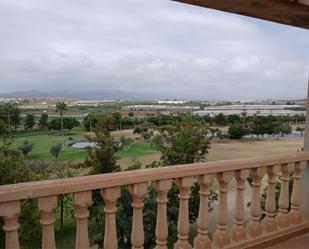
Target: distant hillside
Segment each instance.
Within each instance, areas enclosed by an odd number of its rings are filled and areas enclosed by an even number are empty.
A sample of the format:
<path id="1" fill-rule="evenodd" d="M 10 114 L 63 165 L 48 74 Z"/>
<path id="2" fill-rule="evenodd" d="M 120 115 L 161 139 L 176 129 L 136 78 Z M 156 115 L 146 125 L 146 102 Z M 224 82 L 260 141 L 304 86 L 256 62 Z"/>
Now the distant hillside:
<path id="1" fill-rule="evenodd" d="M 20 91 L 4 93 L 0 93 L 0 97 L 7 98 L 27 97 L 53 97 L 50 94 L 46 93 L 36 90 L 28 90 L 26 91 Z"/>

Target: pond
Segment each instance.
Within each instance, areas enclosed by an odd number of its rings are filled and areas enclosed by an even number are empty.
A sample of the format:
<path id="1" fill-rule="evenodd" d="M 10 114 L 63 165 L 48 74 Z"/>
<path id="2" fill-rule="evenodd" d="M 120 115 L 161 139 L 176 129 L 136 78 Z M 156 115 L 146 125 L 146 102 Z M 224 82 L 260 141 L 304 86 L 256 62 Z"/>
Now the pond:
<path id="1" fill-rule="evenodd" d="M 300 138 L 304 136 L 304 133 L 297 131 L 293 130 L 290 134 L 286 135 L 285 136 L 285 137 L 296 138 Z M 263 138 L 265 139 L 270 138 L 270 139 L 275 137 L 278 135 L 272 134 L 274 135 L 264 134 Z M 249 138 L 251 137 L 256 138 L 256 135 L 247 135 L 244 137 Z M 260 136 L 261 138 L 261 135 Z"/>
<path id="2" fill-rule="evenodd" d="M 94 142 L 81 141 L 83 142 L 78 142 L 71 144 L 71 147 L 74 148 L 84 149 L 88 147 L 94 148 L 95 146 L 96 148 L 96 143 Z"/>

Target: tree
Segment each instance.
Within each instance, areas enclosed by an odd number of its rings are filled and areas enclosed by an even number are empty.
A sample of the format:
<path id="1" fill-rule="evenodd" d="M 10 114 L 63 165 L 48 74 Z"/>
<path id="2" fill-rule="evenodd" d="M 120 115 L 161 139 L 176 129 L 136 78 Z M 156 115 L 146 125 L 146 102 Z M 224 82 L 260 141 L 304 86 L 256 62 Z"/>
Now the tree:
<path id="1" fill-rule="evenodd" d="M 165 166 L 182 164 L 186 164 L 205 161 L 207 156 L 210 142 L 207 137 L 208 129 L 204 122 L 200 121 L 184 120 L 179 125 L 168 127 L 160 132 L 165 139 L 164 145 L 161 149 L 162 156 L 161 159 L 161 165 Z M 170 204 L 167 209 L 169 220 L 169 242 L 168 240 L 169 247 L 173 245 L 177 237 L 177 232 L 176 232 L 179 206 L 178 189 L 175 183 L 174 183 L 171 190 L 168 194 L 168 198 Z M 197 183 L 192 186 L 192 193 L 189 202 L 189 214 L 190 222 L 194 223 L 198 217 L 199 201 L 199 186 Z M 211 204 L 218 199 L 218 194 L 212 191 L 209 200 L 209 209 L 211 210 Z M 155 219 L 155 214 L 147 214 L 151 217 L 147 220 L 154 230 L 155 224 L 150 222 Z M 148 204 L 150 207 L 152 202 L 152 208 L 155 208 L 155 202 L 150 199 Z M 153 238 L 149 238 L 149 244 L 154 243 Z M 158 166 L 153 163 L 154 168 Z M 151 197 L 151 193 L 149 190 L 149 194 Z"/>
<path id="2" fill-rule="evenodd" d="M 133 132 L 133 134 L 140 134 L 142 132 L 142 128 L 140 127 L 136 127 Z"/>
<path id="3" fill-rule="evenodd" d="M 10 149 L 10 144 L 6 142 L 1 144 L 0 145 L 0 185 L 12 184 L 16 183 L 27 182 L 36 180 L 43 179 L 42 175 L 38 174 L 33 174 L 28 168 L 24 166 L 23 157 L 19 151 L 14 150 Z M 21 214 L 19 218 L 19 223 L 21 224 L 20 231 L 19 235 L 20 235 L 21 244 L 26 248 L 30 248 L 37 249 L 41 246 L 39 242 L 41 239 L 41 234 L 40 230 L 41 226 L 39 222 L 39 212 L 35 200 L 27 200 L 21 202 Z M 4 233 L 0 233 L 0 248 L 4 248 Z M 0 227 L 3 227 L 3 222 L 4 221 L 0 220 Z M 4 131 L 6 132 L 1 134 L 6 136 L 8 131 Z M 3 125 L 2 121 L 0 121 Z"/>
<path id="4" fill-rule="evenodd" d="M 241 118 L 240 116 L 236 114 L 231 114 L 233 115 L 228 115 L 228 122 L 230 125 L 234 125 L 235 124 L 240 123 L 241 119 Z"/>
<path id="5" fill-rule="evenodd" d="M 5 110 L 7 114 L 8 126 L 9 132 L 11 135 L 11 113 L 13 109 L 13 106 L 12 105 L 8 103 L 9 104 L 5 104 Z"/>
<path id="6" fill-rule="evenodd" d="M 118 112 L 114 112 L 112 115 L 112 116 L 114 119 L 114 121 L 116 129 L 121 130 L 122 130 L 122 115 Z"/>
<path id="7" fill-rule="evenodd" d="M 304 134 L 305 128 L 303 127 L 297 127 L 296 130 L 297 131 L 301 133 L 301 137 L 303 137 L 303 132 Z"/>
<path id="8" fill-rule="evenodd" d="M 47 128 L 48 126 L 48 114 L 44 113 L 42 113 L 39 120 L 39 126 L 42 128 Z"/>
<path id="9" fill-rule="evenodd" d="M 35 124 L 35 118 L 33 114 L 26 114 L 26 116 L 24 120 L 24 127 L 26 130 L 30 129 L 34 129 L 33 128 Z"/>
<path id="10" fill-rule="evenodd" d="M 124 129 L 133 128 L 135 123 L 134 119 L 133 119 L 129 117 L 125 117 L 123 118 L 122 119 L 122 128 Z"/>
<path id="11" fill-rule="evenodd" d="M 94 131 L 97 127 L 97 125 L 104 126 L 110 130 L 110 131 L 115 130 L 116 126 L 114 115 L 98 113 L 89 113 L 88 115 L 84 117 L 83 124 L 85 128 L 89 131 Z"/>
<path id="12" fill-rule="evenodd" d="M 51 122 L 48 123 L 48 129 L 50 130 L 54 130 L 61 131 L 63 127 L 63 129 L 71 130 L 71 129 L 80 125 L 79 121 L 75 119 L 70 117 L 71 118 L 63 118 L 63 119 L 62 123 L 60 118 L 53 119 Z"/>
<path id="13" fill-rule="evenodd" d="M 100 120 L 97 127 L 95 131 L 95 138 L 92 140 L 98 145 L 92 148 L 88 148 L 88 154 L 85 160 L 85 166 L 92 168 L 92 174 L 100 174 L 113 172 L 120 171 L 120 167 L 117 165 L 116 160 L 115 154 L 117 151 L 117 146 L 114 141 L 113 137 L 112 137 L 109 129 L 108 120 Z"/>
<path id="14" fill-rule="evenodd" d="M 152 131 L 145 130 L 141 132 L 141 136 L 147 143 L 152 136 L 153 134 L 153 131 Z"/>
<path id="15" fill-rule="evenodd" d="M 133 112 L 129 112 L 128 115 L 130 117 L 134 117 L 134 113 Z"/>
<path id="16" fill-rule="evenodd" d="M 163 136 L 168 137 L 169 144 L 164 146 L 161 151 L 162 155 L 161 159 L 164 165 L 172 165 L 193 163 L 195 162 L 204 161 L 208 152 L 210 142 L 207 137 L 208 127 L 201 122 L 197 122 L 185 121 L 179 126 L 174 129 L 170 130 Z"/>
<path id="17" fill-rule="evenodd" d="M 8 130 L 11 135 L 12 126 L 14 126 L 14 129 L 17 130 L 17 128 L 20 124 L 21 120 L 20 114 L 21 112 L 17 105 L 15 104 L 7 104 L 3 105 L 0 105 L 0 119 L 8 123 L 9 128 Z"/>
<path id="18" fill-rule="evenodd" d="M 230 137 L 230 139 L 241 139 L 245 134 L 245 132 L 242 125 L 233 125 L 229 127 L 228 132 L 228 133 Z"/>
<path id="19" fill-rule="evenodd" d="M 17 105 L 13 105 L 12 107 L 12 111 L 10 116 L 11 118 L 11 123 L 14 127 L 15 131 L 16 131 L 18 127 L 21 123 L 21 112 Z"/>
<path id="20" fill-rule="evenodd" d="M 291 126 L 288 124 L 281 124 L 280 127 L 280 131 L 281 129 L 282 136 L 291 134 L 292 130 Z"/>
<path id="21" fill-rule="evenodd" d="M 214 117 L 214 123 L 217 125 L 222 126 L 226 126 L 227 124 L 227 120 L 226 116 L 222 113 L 219 114 Z"/>
<path id="22" fill-rule="evenodd" d="M 122 136 L 120 138 L 120 148 L 121 148 L 125 151 L 127 152 L 130 148 L 133 142 L 133 139 L 128 137 Z"/>
<path id="23" fill-rule="evenodd" d="M 63 119 L 64 114 L 67 110 L 67 105 L 63 102 L 57 102 L 56 105 L 56 112 L 59 113 L 61 121 L 61 128 L 62 144 L 62 151 L 64 148 L 64 136 Z"/>
<path id="24" fill-rule="evenodd" d="M 54 159 L 57 160 L 59 157 L 59 155 L 62 149 L 62 145 L 60 144 L 61 143 L 57 144 L 51 147 L 50 152 Z"/>
<path id="25" fill-rule="evenodd" d="M 156 149 L 161 149 L 163 145 L 163 138 L 161 134 L 157 134 L 153 136 L 150 140 L 151 147 L 155 148 Z"/>
<path id="26" fill-rule="evenodd" d="M 0 137 L 4 138 L 3 139 L 3 140 L 4 145 L 7 138 L 9 132 L 8 130 L 8 126 L 6 122 L 0 119 Z"/>
<path id="27" fill-rule="evenodd" d="M 90 113 L 88 114 L 84 117 L 83 124 L 86 129 L 91 132 L 93 132 L 95 126 L 97 122 L 97 119 L 95 114 L 94 113 Z"/>
<path id="28" fill-rule="evenodd" d="M 275 124 L 274 123 L 272 128 L 274 129 L 272 129 L 274 134 L 277 135 L 277 139 L 279 140 L 281 131 L 281 125 L 278 123 Z"/>
<path id="29" fill-rule="evenodd" d="M 31 152 L 34 146 L 34 144 L 33 143 L 26 140 L 25 140 L 22 145 L 23 146 L 21 146 L 18 148 L 22 153 L 25 158 L 27 158 L 29 153 Z"/>
<path id="30" fill-rule="evenodd" d="M 216 128 L 209 128 L 210 134 L 211 132 L 211 137 L 213 138 L 216 134 L 219 130 L 220 132 L 220 129 Z"/>

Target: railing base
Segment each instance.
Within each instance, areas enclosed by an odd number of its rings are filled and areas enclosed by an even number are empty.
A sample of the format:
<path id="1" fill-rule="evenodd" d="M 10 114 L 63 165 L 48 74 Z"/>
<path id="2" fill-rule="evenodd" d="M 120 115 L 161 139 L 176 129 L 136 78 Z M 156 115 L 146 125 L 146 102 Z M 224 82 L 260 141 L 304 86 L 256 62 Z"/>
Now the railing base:
<path id="1" fill-rule="evenodd" d="M 280 227 L 277 231 L 270 233 L 263 233 L 261 236 L 253 238 L 249 238 L 245 241 L 244 241 L 225 247 L 225 249 L 260 249 L 280 243 L 289 240 L 294 237 L 297 236 L 304 234 L 309 231 L 309 225 L 308 221 L 298 225 L 292 225 L 285 229 L 280 229 Z"/>

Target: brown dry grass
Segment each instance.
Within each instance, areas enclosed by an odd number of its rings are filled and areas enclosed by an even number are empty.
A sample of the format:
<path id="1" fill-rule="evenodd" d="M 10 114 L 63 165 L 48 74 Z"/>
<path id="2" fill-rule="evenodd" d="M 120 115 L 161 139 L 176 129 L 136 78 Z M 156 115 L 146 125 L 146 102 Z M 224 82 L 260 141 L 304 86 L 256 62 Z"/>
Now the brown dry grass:
<path id="1" fill-rule="evenodd" d="M 277 154 L 295 152 L 303 147 L 303 138 L 280 138 L 279 140 L 275 139 L 272 139 L 260 141 L 237 141 L 229 140 L 224 143 L 212 143 L 207 160 L 208 161 L 213 161 L 233 159 L 239 158 L 261 156 Z M 160 152 L 152 154 L 134 158 L 121 158 L 118 162 L 123 169 L 127 167 L 134 160 L 141 162 L 143 166 L 151 163 L 151 162 L 160 160 Z"/>
<path id="2" fill-rule="evenodd" d="M 134 158 L 130 157 L 125 157 L 118 160 L 117 161 L 117 162 L 120 166 L 122 169 L 126 169 L 128 166 L 136 161 L 140 162 L 142 165 L 143 166 L 151 164 L 154 161 L 159 161 L 161 156 L 161 153 L 159 152 L 156 153 L 148 155 L 146 155 Z"/>
<path id="3" fill-rule="evenodd" d="M 209 152 L 208 161 L 213 161 L 231 159 L 268 155 L 284 153 L 295 152 L 300 149 L 303 145 L 303 138 L 280 138 L 279 140 L 275 139 L 272 139 L 260 141 L 233 141 L 231 140 L 226 143 L 215 143 L 211 144 L 211 148 Z"/>

